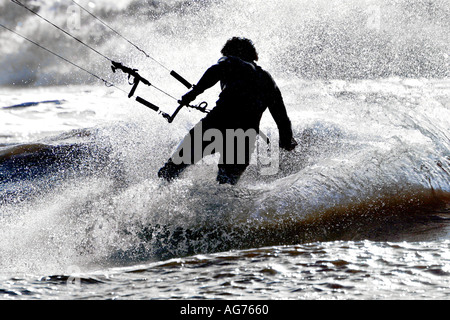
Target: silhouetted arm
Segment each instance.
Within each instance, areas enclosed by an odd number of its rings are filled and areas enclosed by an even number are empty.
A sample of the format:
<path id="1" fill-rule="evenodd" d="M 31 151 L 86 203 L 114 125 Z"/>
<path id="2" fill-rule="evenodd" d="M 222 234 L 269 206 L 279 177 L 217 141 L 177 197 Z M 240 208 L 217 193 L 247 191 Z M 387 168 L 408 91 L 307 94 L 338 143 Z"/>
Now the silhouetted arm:
<path id="1" fill-rule="evenodd" d="M 268 107 L 271 114 L 273 118 L 277 125 L 279 132 L 279 143 L 280 147 L 290 151 L 294 149 L 297 145 L 297 143 L 293 137 L 292 127 L 291 122 L 287 114 L 286 108 L 280 91 L 274 82 L 274 86 L 273 90 L 269 98 L 269 103 Z"/>
<path id="2" fill-rule="evenodd" d="M 199 81 L 195 87 L 195 89 L 198 93 L 199 94 L 210 88 L 220 81 L 222 67 L 218 64 L 216 64 L 207 69 L 206 71 Z"/>
<path id="3" fill-rule="evenodd" d="M 221 72 L 221 68 L 222 68 L 220 64 L 216 64 L 208 68 L 199 81 L 193 88 L 193 89 L 188 92 L 183 96 L 181 101 L 186 104 L 188 104 L 196 98 L 197 96 L 213 86 L 220 81 Z"/>

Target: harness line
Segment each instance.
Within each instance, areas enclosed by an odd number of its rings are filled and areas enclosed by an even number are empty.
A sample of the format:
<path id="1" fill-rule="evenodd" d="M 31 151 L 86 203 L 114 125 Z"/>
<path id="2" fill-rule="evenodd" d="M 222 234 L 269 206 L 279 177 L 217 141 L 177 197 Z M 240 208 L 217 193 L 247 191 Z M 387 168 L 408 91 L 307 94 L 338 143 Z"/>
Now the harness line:
<path id="1" fill-rule="evenodd" d="M 132 97 L 139 83 L 141 82 L 148 86 L 152 86 L 157 90 L 180 103 L 174 113 L 170 115 L 159 110 L 159 107 L 140 97 L 136 97 L 136 101 L 158 112 L 171 123 L 184 105 L 181 104 L 179 100 L 165 91 L 153 85 L 146 79 L 141 76 L 137 73 L 138 69 L 132 69 L 124 66 L 120 63 L 115 61 L 65 30 L 44 17 L 18 0 L 10 0 L 14 3 L 22 7 L 78 42 L 110 62 L 112 65 L 111 67 L 113 72 L 119 69 L 128 75 L 129 84 L 134 85 L 128 95 L 129 99 Z M 42 46 L 36 42 L 1 24 L 0 26 L 46 51 L 61 59 L 82 70 L 103 82 L 107 87 L 114 87 L 125 93 L 127 92 L 112 83 L 82 67 L 54 52 Z M 71 1 L 78 6 L 122 38 L 132 45 L 138 50 L 167 70 L 169 69 L 150 56 L 143 50 L 105 23 L 93 14 L 73 0 Z M 169 74 L 172 76 L 188 88 L 192 88 L 192 84 L 191 84 L 172 69 Z M 187 105 L 187 107 L 196 109 L 204 113 L 208 113 L 206 102 L 203 102 L 198 105 Z M 129 82 L 131 77 L 133 77 L 133 82 Z"/>

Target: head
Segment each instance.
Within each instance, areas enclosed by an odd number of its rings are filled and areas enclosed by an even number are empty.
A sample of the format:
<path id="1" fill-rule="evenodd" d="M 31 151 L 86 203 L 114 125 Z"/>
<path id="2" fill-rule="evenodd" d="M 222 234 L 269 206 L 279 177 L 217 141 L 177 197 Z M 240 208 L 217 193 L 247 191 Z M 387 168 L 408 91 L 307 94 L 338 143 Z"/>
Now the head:
<path id="1" fill-rule="evenodd" d="M 233 37 L 227 41 L 223 48 L 222 47 L 221 53 L 225 56 L 234 56 L 239 58 L 245 61 L 249 62 L 258 61 L 258 55 L 252 41 L 246 38 L 237 37 Z"/>

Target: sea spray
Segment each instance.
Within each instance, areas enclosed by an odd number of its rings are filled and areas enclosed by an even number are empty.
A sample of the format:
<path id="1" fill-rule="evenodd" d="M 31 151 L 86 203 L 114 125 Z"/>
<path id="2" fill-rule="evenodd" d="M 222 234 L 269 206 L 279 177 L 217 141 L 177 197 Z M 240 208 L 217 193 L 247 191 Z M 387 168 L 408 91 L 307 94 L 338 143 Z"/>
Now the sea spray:
<path id="1" fill-rule="evenodd" d="M 9 116 L 4 128 L 9 128 L 15 118 L 20 132 L 5 143 L 1 151 L 10 156 L 20 143 L 22 150 L 37 144 L 44 147 L 33 152 L 16 153 L 2 170 L 0 213 L 2 238 L 0 244 L 3 270 L 63 272 L 70 266 L 122 265 L 217 251 L 340 239 L 360 234 L 368 234 L 391 215 L 408 216 L 422 207 L 427 212 L 444 202 L 449 191 L 449 86 L 446 79 L 433 79 L 448 75 L 448 44 L 442 31 L 448 24 L 448 12 L 442 0 L 430 3 L 403 1 L 380 5 L 356 1 L 345 3 L 281 1 L 275 3 L 256 1 L 229 1 L 174 1 L 141 6 L 139 1 L 131 1 L 120 7 L 100 1 L 92 10 L 190 80 L 194 83 L 209 65 L 216 62 L 223 42 L 233 35 L 244 35 L 254 40 L 261 58 L 259 63 L 273 73 L 283 93 L 299 148 L 292 154 L 279 153 L 279 169 L 273 175 L 260 176 L 256 167 L 250 167 L 236 188 L 220 187 L 214 181 L 217 168 L 214 160 L 188 169 L 180 181 L 168 186 L 157 179 L 156 172 L 186 133 L 203 115 L 185 110 L 171 124 L 109 88 L 101 86 L 40 86 L 86 83 L 94 81 L 6 33 L 0 33 L 2 43 L 0 65 L 6 72 L 1 75 L 3 107 L 29 102 L 37 104 L 22 108 L 2 108 L 1 112 Z M 117 83 L 127 87 L 125 76 L 111 73 L 109 64 L 87 53 L 55 30 L 17 8 L 5 19 L 23 32 Z M 82 15 L 77 35 L 134 68 L 175 95 L 184 94 L 186 90 L 156 65 L 109 33 L 93 37 L 90 18 Z M 67 23 L 69 1 L 60 1 L 60 14 L 51 14 L 58 7 L 47 1 L 39 10 L 63 26 Z M 176 106 L 150 88 L 142 88 L 141 95 L 170 112 Z M 8 175 L 26 173 L 19 158 L 37 162 L 40 175 L 28 175 L 18 181 L 8 181 Z M 263 132 L 275 132 L 277 127 L 266 113 L 261 123 Z M 12 83 L 24 83 L 34 89 L 7 91 Z M 203 96 L 213 105 L 219 91 L 215 88 Z M 80 160 L 67 150 L 87 151 Z M 38 103 L 57 99 L 63 103 L 57 105 Z M 59 162 L 55 168 L 47 164 L 55 157 Z M 2 10 L 15 4 L 2 2 Z M 28 124 L 39 123 L 32 131 Z M 394 25 L 386 27 L 388 17 Z"/>
<path id="2" fill-rule="evenodd" d="M 231 0 L 225 1 L 188 1 L 178 0 L 166 2 L 118 1 L 114 3 L 95 1 L 89 9 L 137 43 L 165 64 L 179 70 L 186 70 L 183 74 L 192 81 L 197 81 L 203 70 L 217 59 L 217 55 L 225 40 L 235 35 L 246 36 L 252 39 L 259 49 L 261 60 L 265 67 L 281 76 L 286 75 L 312 79 L 347 79 L 374 78 L 398 76 L 405 77 L 449 77 L 449 43 L 448 32 L 450 17 L 448 0 L 422 1 L 353 1 L 344 3 L 336 1 L 293 1 L 287 0 L 271 2 Z M 1 70 L 8 70 L 0 79 L 1 85 L 24 84 L 70 84 L 96 81 L 50 57 L 44 52 L 2 31 L 0 35 L 3 44 L 0 64 Z M 74 12 L 70 10 L 72 1 L 35 1 L 31 4 L 42 14 L 58 25 L 70 30 L 76 36 L 117 60 L 135 65 L 162 83 L 169 83 L 157 64 L 148 59 L 84 12 L 79 12 L 79 22 L 73 27 Z M 95 72 L 108 75 L 109 66 L 68 37 L 11 2 L 4 0 L 1 4 L 2 20 L 11 27 Z M 110 74 L 111 80 L 119 80 Z"/>

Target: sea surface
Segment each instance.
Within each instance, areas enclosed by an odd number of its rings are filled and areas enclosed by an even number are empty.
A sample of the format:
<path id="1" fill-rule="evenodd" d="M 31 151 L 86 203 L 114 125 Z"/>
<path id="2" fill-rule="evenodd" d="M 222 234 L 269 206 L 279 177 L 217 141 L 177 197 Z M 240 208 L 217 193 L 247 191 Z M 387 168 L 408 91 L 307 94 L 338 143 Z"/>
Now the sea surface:
<path id="1" fill-rule="evenodd" d="M 237 34 L 253 39 L 260 55 L 259 64 L 273 75 L 281 90 L 299 147 L 290 153 L 278 149 L 278 130 L 268 111 L 263 117 L 261 128 L 271 139 L 270 147 L 260 140 L 251 165 L 237 186 L 220 185 L 215 181 L 218 157 L 213 156 L 188 169 L 179 180 L 169 184 L 158 179 L 156 174 L 187 132 L 205 115 L 196 110 L 183 109 L 171 125 L 159 114 L 126 96 L 131 87 L 124 73 L 112 73 L 108 62 L 9 1 L 0 1 L 1 22 L 114 83 L 118 88 L 104 86 L 101 82 L 5 30 L 0 32 L 0 300 L 102 300 L 111 299 L 156 300 L 213 299 L 236 300 L 420 300 L 450 299 L 450 87 L 448 30 L 450 13 L 448 1 L 401 1 L 389 2 L 353 1 L 331 4 L 327 1 L 278 1 L 274 3 L 235 0 L 146 2 L 131 1 L 78 1 L 147 50 L 164 68 L 81 12 L 79 16 L 70 1 L 24 1 L 37 7 L 40 13 L 126 65 L 136 68 L 158 87 L 178 98 L 187 90 L 167 73 L 173 68 L 194 84 L 208 67 L 217 61 L 223 41 Z M 163 112 L 173 113 L 178 103 L 153 87 L 139 86 L 136 93 L 160 107 Z M 198 98 L 213 107 L 220 89 L 216 86 Z"/>

